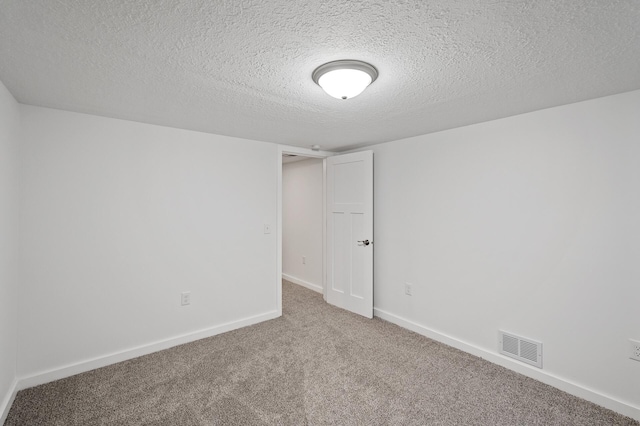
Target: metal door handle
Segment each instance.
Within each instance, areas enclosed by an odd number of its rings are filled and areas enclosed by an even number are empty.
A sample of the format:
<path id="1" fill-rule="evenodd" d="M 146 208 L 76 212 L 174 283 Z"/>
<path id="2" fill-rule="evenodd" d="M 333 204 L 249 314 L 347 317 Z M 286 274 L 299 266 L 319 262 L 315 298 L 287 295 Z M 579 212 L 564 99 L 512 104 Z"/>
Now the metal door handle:
<path id="1" fill-rule="evenodd" d="M 368 239 L 363 241 L 358 241 L 358 243 L 363 243 L 358 245 L 362 245 L 367 246 L 371 243 L 370 242 Z"/>

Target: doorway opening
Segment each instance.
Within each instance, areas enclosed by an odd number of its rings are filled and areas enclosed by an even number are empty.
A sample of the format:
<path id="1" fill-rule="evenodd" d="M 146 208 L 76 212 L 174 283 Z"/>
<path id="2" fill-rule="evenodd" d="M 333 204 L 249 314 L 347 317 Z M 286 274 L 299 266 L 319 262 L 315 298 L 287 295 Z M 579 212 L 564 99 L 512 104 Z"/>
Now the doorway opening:
<path id="1" fill-rule="evenodd" d="M 288 146 L 279 146 L 278 181 L 278 199 L 277 226 L 278 230 L 277 257 L 277 299 L 278 313 L 282 315 L 282 279 L 289 281 L 325 295 L 325 234 L 326 230 L 325 211 L 325 192 L 326 170 L 325 159 L 334 154 L 332 153 Z"/>
<path id="2" fill-rule="evenodd" d="M 331 304 L 369 318 L 373 318 L 373 151 L 362 151 L 337 155 L 309 150 L 280 146 L 279 151 L 277 217 L 278 224 L 276 290 L 278 315 L 282 315 L 282 284 L 283 272 L 296 282 L 317 291 L 321 288 L 324 300 Z M 296 200 L 286 206 L 288 219 L 296 222 L 285 224 L 288 229 L 297 227 L 301 235 L 287 235 L 287 266 L 288 270 L 283 271 L 284 260 L 283 245 L 283 210 L 283 167 L 294 168 L 293 166 L 283 166 L 283 158 L 287 158 L 287 163 L 297 164 L 295 157 L 322 158 L 322 223 L 318 227 L 316 218 L 312 224 L 307 224 L 311 217 L 321 217 L 317 210 L 306 217 L 303 209 L 296 205 Z M 315 253 L 315 275 L 305 269 L 309 260 L 305 250 Z M 317 240 L 320 227 L 322 228 L 322 263 L 321 272 L 318 272 L 319 260 Z M 295 247 L 295 239 L 300 239 L 303 232 L 308 241 Z M 303 167 L 315 168 L 319 163 L 310 162 Z M 322 278 L 320 286 L 316 282 L 321 274 Z M 287 182 L 288 187 L 297 185 L 294 178 L 292 185 Z M 308 278 L 295 277 L 296 272 Z M 305 188 L 297 192 L 304 195 Z"/>
<path id="3" fill-rule="evenodd" d="M 323 213 L 324 209 L 323 200 L 323 159 L 307 157 L 293 154 L 283 154 L 282 163 L 282 279 L 323 294 Z"/>

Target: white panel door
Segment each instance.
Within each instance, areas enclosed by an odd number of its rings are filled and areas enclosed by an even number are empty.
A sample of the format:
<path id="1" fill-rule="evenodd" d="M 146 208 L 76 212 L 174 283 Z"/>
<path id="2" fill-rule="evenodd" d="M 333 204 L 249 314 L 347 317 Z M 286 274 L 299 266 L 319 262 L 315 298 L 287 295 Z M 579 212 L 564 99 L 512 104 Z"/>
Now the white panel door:
<path id="1" fill-rule="evenodd" d="M 326 160 L 327 184 L 327 240 L 327 302 L 334 305 L 369 318 L 373 318 L 373 151 L 366 151 L 330 157 Z"/>

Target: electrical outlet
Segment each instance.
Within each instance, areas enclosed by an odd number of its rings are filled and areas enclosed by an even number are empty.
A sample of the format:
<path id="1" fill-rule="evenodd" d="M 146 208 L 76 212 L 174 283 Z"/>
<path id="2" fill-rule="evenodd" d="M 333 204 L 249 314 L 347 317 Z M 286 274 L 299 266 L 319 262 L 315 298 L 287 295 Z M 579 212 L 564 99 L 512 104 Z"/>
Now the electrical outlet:
<path id="1" fill-rule="evenodd" d="M 191 296 L 190 292 L 185 292 L 181 293 L 181 305 L 183 306 L 190 305 L 190 302 Z"/>
<path id="2" fill-rule="evenodd" d="M 306 264 L 306 256 L 302 256 L 302 264 Z"/>
<path id="3" fill-rule="evenodd" d="M 637 361 L 640 361 L 640 341 L 632 340 L 634 339 L 629 339 L 630 347 L 630 358 Z"/>
<path id="4" fill-rule="evenodd" d="M 412 294 L 412 284 L 410 283 L 405 283 L 405 293 L 406 295 L 411 296 Z"/>

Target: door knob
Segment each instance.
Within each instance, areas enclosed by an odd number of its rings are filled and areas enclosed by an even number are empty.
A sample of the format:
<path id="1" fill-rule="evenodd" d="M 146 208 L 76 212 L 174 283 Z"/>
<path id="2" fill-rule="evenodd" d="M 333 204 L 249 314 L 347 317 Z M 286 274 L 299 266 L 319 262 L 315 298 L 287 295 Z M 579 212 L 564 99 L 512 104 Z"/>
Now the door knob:
<path id="1" fill-rule="evenodd" d="M 368 239 L 363 241 L 358 241 L 358 243 L 363 243 L 358 245 L 362 245 L 367 246 L 371 243 L 370 242 Z"/>

